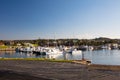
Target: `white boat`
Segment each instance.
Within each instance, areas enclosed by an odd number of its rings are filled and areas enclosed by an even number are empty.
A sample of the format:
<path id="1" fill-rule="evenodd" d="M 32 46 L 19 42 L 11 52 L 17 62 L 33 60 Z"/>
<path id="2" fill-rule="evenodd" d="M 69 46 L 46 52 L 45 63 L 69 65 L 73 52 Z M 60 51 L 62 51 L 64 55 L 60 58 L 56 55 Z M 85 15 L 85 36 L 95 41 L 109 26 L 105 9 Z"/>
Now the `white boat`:
<path id="1" fill-rule="evenodd" d="M 63 51 L 61 51 L 58 49 L 54 48 L 50 48 L 48 51 L 47 53 L 46 51 L 47 58 L 51 59 L 55 59 L 59 57 L 59 56 L 63 56 Z"/>
<path id="2" fill-rule="evenodd" d="M 80 50 L 74 49 L 72 52 L 73 56 L 75 54 L 81 54 L 82 56 L 82 51 Z"/>
<path id="3" fill-rule="evenodd" d="M 79 54 L 83 52 L 81 50 L 77 50 L 76 48 L 69 47 L 71 48 L 64 48 L 64 49 L 66 53 L 75 54 Z"/>

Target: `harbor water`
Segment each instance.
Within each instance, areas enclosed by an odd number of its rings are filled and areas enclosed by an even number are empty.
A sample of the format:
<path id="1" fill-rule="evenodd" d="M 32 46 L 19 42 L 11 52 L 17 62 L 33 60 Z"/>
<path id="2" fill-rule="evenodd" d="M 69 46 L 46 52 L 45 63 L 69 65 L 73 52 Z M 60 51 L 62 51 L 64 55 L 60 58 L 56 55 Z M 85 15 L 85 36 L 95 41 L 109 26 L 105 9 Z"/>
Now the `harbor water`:
<path id="1" fill-rule="evenodd" d="M 84 54 L 84 58 L 90 60 L 91 60 L 92 64 L 98 64 L 113 65 L 120 65 L 120 50 L 97 50 L 93 51 L 82 51 L 82 54 Z M 12 51 L 1 51 L 0 53 L 0 57 L 3 58 L 44 58 L 42 57 L 47 58 L 47 56 L 45 55 L 38 55 L 31 53 L 16 52 Z M 75 54 L 66 53 L 66 59 L 69 60 L 81 60 L 82 58 L 81 52 L 79 55 L 79 53 Z M 58 59 L 64 59 L 64 55 L 63 57 L 62 55 L 57 58 Z"/>

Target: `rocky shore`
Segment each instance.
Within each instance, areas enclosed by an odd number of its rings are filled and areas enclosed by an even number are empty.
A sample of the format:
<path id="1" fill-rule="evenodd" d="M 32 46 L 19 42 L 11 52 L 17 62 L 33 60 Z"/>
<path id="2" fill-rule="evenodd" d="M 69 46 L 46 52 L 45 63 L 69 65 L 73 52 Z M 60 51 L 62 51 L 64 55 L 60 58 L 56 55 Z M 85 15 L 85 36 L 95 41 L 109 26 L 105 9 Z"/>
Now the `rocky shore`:
<path id="1" fill-rule="evenodd" d="M 108 70 L 110 69 L 106 70 L 104 69 L 98 70 L 100 69 L 89 68 L 89 66 L 73 63 L 59 62 L 51 62 L 45 61 L 23 60 L 1 60 L 0 63 L 0 80 L 120 80 L 120 71 L 114 70 Z"/>

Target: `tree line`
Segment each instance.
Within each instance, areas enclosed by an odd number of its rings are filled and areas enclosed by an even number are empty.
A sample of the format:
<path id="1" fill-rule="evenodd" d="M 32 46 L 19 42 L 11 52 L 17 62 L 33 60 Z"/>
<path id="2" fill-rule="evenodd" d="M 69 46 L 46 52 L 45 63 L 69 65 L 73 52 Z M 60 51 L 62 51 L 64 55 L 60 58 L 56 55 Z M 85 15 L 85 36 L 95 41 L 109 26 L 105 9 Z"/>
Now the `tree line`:
<path id="1" fill-rule="evenodd" d="M 118 39 L 112 39 L 100 37 L 101 38 L 89 39 L 55 39 L 57 40 L 53 39 L 43 39 L 29 40 L 0 40 L 0 43 L 4 43 L 2 44 L 7 45 L 17 46 L 17 44 L 25 45 L 24 44 L 24 43 L 28 43 L 35 44 L 39 46 L 57 46 L 55 45 L 60 46 L 60 45 L 69 46 L 78 46 L 82 45 L 97 46 L 102 45 L 115 43 L 119 44 L 120 42 L 120 40 Z"/>

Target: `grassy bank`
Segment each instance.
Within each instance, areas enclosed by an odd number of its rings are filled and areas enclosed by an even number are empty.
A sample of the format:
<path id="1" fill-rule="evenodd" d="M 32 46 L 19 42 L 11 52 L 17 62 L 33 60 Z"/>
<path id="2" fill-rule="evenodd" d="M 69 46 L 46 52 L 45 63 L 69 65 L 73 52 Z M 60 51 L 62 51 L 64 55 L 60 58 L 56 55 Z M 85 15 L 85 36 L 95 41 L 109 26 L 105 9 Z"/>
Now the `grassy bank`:
<path id="1" fill-rule="evenodd" d="M 2 45 L 4 46 L 0 46 L 0 51 L 15 51 L 15 46 L 8 46 Z"/>
<path id="2" fill-rule="evenodd" d="M 57 60 L 51 59 L 39 58 L 0 58 L 0 60 L 30 60 L 30 61 L 34 60 L 35 62 L 35 60 L 39 61 L 43 61 L 56 62 L 74 62 L 71 60 Z"/>
<path id="3" fill-rule="evenodd" d="M 9 47 L 8 46 L 0 46 L 0 49 L 4 49 Z"/>
<path id="4" fill-rule="evenodd" d="M 61 62 L 74 63 L 79 64 L 90 65 L 90 63 L 86 60 L 59 60 L 53 59 L 39 58 L 0 58 L 0 60 L 22 60 L 35 61 L 42 61 L 55 62 Z"/>

